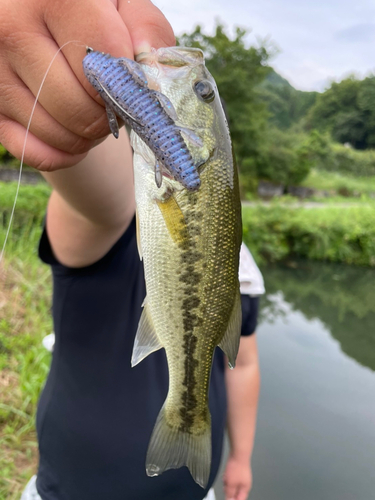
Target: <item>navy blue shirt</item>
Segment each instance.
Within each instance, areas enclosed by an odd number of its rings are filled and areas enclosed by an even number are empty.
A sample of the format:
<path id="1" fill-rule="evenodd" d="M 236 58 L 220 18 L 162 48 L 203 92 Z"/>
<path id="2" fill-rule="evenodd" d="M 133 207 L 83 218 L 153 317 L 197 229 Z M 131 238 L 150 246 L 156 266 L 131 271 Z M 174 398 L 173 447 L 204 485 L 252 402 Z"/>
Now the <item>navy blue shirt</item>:
<path id="1" fill-rule="evenodd" d="M 131 369 L 131 356 L 142 305 L 146 293 L 142 263 L 138 256 L 134 219 L 127 231 L 103 258 L 88 267 L 74 269 L 63 266 L 53 256 L 46 232 L 42 236 L 39 252 L 42 260 L 51 265 L 53 276 L 53 315 L 56 339 L 50 372 L 40 399 L 37 416 L 37 427 L 40 455 L 37 488 L 42 500 L 202 500 L 211 486 L 219 469 L 226 416 L 226 397 L 224 375 L 224 357 L 217 347 L 214 359 L 209 396 L 212 419 L 212 468 L 209 482 L 205 491 L 195 483 L 186 467 L 168 471 L 157 477 L 147 477 L 145 470 L 145 458 L 150 437 L 158 414 L 166 398 L 168 386 L 168 370 L 163 349 L 150 355 L 138 365 Z"/>

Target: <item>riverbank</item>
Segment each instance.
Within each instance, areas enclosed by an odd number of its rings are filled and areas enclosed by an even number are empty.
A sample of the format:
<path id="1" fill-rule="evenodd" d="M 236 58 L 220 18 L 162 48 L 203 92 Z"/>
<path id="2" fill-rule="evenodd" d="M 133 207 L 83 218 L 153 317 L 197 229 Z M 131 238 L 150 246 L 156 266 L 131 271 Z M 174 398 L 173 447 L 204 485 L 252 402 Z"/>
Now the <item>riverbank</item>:
<path id="1" fill-rule="evenodd" d="M 345 263 L 345 264 L 375 267 L 375 200 L 349 202 L 343 199 L 315 205 L 311 202 L 295 202 L 288 198 L 285 202 L 266 203 L 260 202 L 243 203 L 243 221 L 244 239 L 253 253 L 257 261 L 261 263 L 282 261 L 287 258 L 298 257 L 321 261 Z M 41 183 L 35 186 L 21 185 L 9 245 L 14 245 L 12 253 L 17 251 L 18 242 L 28 243 L 28 232 L 42 223 L 50 191 L 48 185 Z M 2 245 L 16 190 L 16 183 L 0 183 L 0 245 Z"/>

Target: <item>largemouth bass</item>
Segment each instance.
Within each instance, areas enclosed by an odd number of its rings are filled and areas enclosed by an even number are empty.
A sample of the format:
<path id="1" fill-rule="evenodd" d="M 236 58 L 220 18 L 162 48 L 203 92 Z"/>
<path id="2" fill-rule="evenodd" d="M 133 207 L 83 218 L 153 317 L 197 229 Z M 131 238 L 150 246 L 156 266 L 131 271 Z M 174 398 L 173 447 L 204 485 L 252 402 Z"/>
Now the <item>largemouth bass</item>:
<path id="1" fill-rule="evenodd" d="M 158 49 L 150 54 L 143 54 L 138 59 L 149 82 L 171 101 L 183 126 L 194 130 L 202 140 L 202 147 L 191 144 L 189 148 L 195 164 L 200 165 L 199 172 L 201 183 L 199 190 L 191 192 L 169 177 L 164 179 L 161 189 L 155 185 L 152 152 L 136 133 L 132 132 L 136 202 L 139 227 L 139 249 L 144 262 L 147 295 L 135 342 L 132 364 L 135 365 L 152 352 L 162 347 L 166 350 L 170 379 L 168 395 L 157 419 L 150 442 L 146 462 L 147 474 L 151 476 L 160 474 L 167 469 L 187 466 L 196 482 L 204 488 L 208 481 L 211 461 L 211 428 L 208 398 L 210 374 L 215 347 L 219 345 L 227 355 L 230 365 L 234 366 L 240 338 L 241 314 L 238 274 L 239 253 L 242 235 L 241 212 L 237 172 L 234 166 L 229 132 L 215 82 L 204 64 L 203 54 L 199 49 L 178 48 Z"/>
<path id="2" fill-rule="evenodd" d="M 220 346 L 234 368 L 240 338 L 241 312 L 238 276 L 239 253 L 242 235 L 241 212 L 237 172 L 234 166 L 229 131 L 215 82 L 205 67 L 203 53 L 197 49 L 177 47 L 160 49 L 138 57 L 138 62 L 112 58 L 105 54 L 89 52 L 84 61 L 85 73 L 106 102 L 111 129 L 116 133 L 114 110 L 132 129 L 131 140 L 134 151 L 134 170 L 137 211 L 137 238 L 140 255 L 144 262 L 147 295 L 136 336 L 132 358 L 133 367 L 157 349 L 165 348 L 170 376 L 168 396 L 159 414 L 151 437 L 146 460 L 146 471 L 149 476 L 159 475 L 165 470 L 187 466 L 196 482 L 204 488 L 209 480 L 211 461 L 211 420 L 208 404 L 208 390 L 215 346 Z M 134 81 L 160 103 L 164 102 L 164 109 L 173 109 L 173 125 L 164 119 L 155 124 L 151 112 L 142 110 L 128 95 Z M 174 174 L 173 163 L 154 168 L 159 161 L 157 144 L 172 152 L 169 156 L 172 162 L 185 157 L 187 146 L 191 165 L 195 165 L 199 183 L 192 186 L 182 177 Z M 195 131 L 185 136 L 186 144 L 176 143 L 176 135 L 180 130 Z M 123 87 L 120 76 L 125 74 L 122 68 L 126 68 L 126 81 Z M 182 172 L 190 170 L 186 163 Z M 119 91 L 127 86 L 128 92 Z"/>

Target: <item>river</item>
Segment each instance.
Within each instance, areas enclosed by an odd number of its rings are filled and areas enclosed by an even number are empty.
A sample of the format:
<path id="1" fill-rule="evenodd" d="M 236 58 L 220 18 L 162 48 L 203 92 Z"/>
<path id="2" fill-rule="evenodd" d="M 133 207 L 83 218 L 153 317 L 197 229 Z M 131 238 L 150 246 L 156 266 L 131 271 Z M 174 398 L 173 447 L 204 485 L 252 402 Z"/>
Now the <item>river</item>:
<path id="1" fill-rule="evenodd" d="M 267 291 L 262 301 L 261 316 L 257 332 L 260 357 L 262 382 L 257 432 L 253 457 L 254 486 L 249 498 L 255 500 L 375 500 L 375 270 L 356 267 L 295 261 L 288 266 L 263 269 Z M 224 500 L 220 480 L 216 490 L 218 500 Z"/>

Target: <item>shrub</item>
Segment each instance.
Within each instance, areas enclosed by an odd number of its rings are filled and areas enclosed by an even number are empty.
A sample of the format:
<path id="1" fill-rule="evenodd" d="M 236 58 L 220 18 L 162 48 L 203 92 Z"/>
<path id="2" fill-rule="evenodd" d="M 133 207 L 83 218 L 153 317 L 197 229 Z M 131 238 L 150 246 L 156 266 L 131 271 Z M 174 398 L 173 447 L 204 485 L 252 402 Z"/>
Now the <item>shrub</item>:
<path id="1" fill-rule="evenodd" d="M 332 206 L 325 208 L 308 209 L 304 208 L 294 208 L 276 205 L 268 207 L 259 205 L 254 207 L 244 207 L 243 212 L 244 238 L 259 262 L 278 261 L 290 256 L 297 256 L 309 259 L 375 267 L 375 218 L 373 206 L 349 206 L 345 208 Z"/>
<path id="2" fill-rule="evenodd" d="M 307 147 L 306 136 L 302 135 L 302 141 L 300 135 L 287 133 L 272 127 L 266 131 L 259 154 L 253 161 L 246 159 L 242 162 L 242 170 L 243 176 L 247 176 L 254 175 L 258 178 L 268 180 L 277 183 L 287 185 L 293 185 L 300 184 L 308 174 L 313 163 L 309 155 L 309 150 Z M 252 165 L 252 169 L 248 169 L 248 165 Z"/>
<path id="3" fill-rule="evenodd" d="M 375 150 L 358 151 L 348 146 L 332 142 L 328 134 L 322 134 L 314 130 L 307 139 L 306 146 L 310 159 L 316 168 L 322 169 L 328 171 L 339 172 L 343 174 L 349 174 L 355 176 L 375 176 Z"/>

